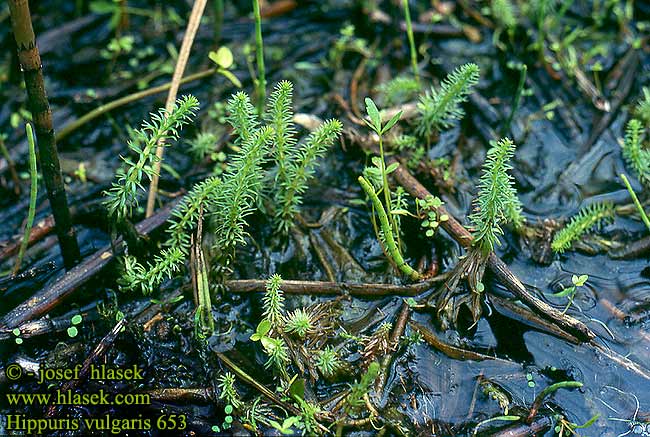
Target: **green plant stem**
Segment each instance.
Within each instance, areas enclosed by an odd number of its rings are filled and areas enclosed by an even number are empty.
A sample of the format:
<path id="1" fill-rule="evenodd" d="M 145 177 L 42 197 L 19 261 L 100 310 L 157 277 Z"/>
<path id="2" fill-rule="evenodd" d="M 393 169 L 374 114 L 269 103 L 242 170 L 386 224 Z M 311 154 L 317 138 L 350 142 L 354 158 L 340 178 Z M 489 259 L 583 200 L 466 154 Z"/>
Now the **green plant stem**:
<path id="1" fill-rule="evenodd" d="M 379 218 L 381 227 L 388 252 L 395 262 L 399 270 L 411 279 L 416 280 L 420 279 L 420 274 L 408 265 L 403 258 L 401 253 L 393 237 L 393 232 L 384 208 L 375 191 L 371 184 L 363 177 L 359 176 L 358 180 L 361 186 L 370 199 L 376 211 Z"/>
<path id="2" fill-rule="evenodd" d="M 523 64 L 521 72 L 517 90 L 512 107 L 510 114 L 505 124 L 503 133 L 506 135 L 509 133 L 512 121 L 516 112 L 517 112 L 520 106 L 526 79 L 527 73 L 527 65 Z"/>
<path id="3" fill-rule="evenodd" d="M 20 269 L 21 263 L 28 245 L 35 214 L 38 185 L 38 178 L 35 145 L 32 128 L 30 124 L 26 124 L 26 132 L 29 148 L 30 178 L 30 198 L 28 215 L 19 252 L 12 272 L 12 276 L 16 275 Z"/>
<path id="4" fill-rule="evenodd" d="M 63 127 L 56 136 L 56 141 L 61 141 L 75 131 L 85 124 L 117 108 L 139 100 L 149 96 L 154 95 L 169 90 L 171 86 L 171 82 L 169 82 L 158 86 L 131 94 L 102 105 L 89 112 L 80 118 Z M 184 84 L 207 77 L 218 72 L 218 68 L 212 68 L 184 77 L 179 84 Z"/>
<path id="5" fill-rule="evenodd" d="M 381 170 L 383 181 L 383 188 L 384 196 L 386 204 L 386 208 L 388 215 L 389 220 L 397 242 L 398 248 L 401 248 L 401 244 L 399 236 L 399 230 L 396 222 L 394 217 L 392 213 L 392 198 L 388 181 L 388 176 L 386 170 L 386 164 L 383 147 L 383 135 L 379 133 L 379 146 L 381 163 L 382 167 Z"/>
<path id="6" fill-rule="evenodd" d="M 69 269 L 79 262 L 80 253 L 75 231 L 73 226 L 61 171 L 50 107 L 46 92 L 42 70 L 42 64 L 35 37 L 28 2 L 24 0 L 9 0 L 9 7 L 20 67 L 23 73 L 29 109 L 32 115 L 38 144 L 40 165 L 55 223 L 55 227 L 65 268 Z"/>
<path id="7" fill-rule="evenodd" d="M 579 388 L 583 387 L 583 383 L 576 381 L 562 381 L 551 385 L 547 387 L 538 394 L 535 399 L 529 411 L 529 415 L 527 419 L 528 422 L 531 422 L 536 415 L 544 400 L 547 396 L 556 391 L 563 388 L 567 389 L 572 388 Z"/>
<path id="8" fill-rule="evenodd" d="M 646 214 L 639 200 L 631 186 L 627 178 L 624 174 L 620 174 L 620 176 L 626 186 L 627 189 L 631 196 L 633 201 L 639 212 L 641 216 L 642 220 L 650 232 L 650 220 Z"/>
<path id="9" fill-rule="evenodd" d="M 224 0 L 214 0 L 213 2 L 214 18 L 215 22 L 214 23 L 214 41 L 216 45 L 221 38 L 222 29 L 223 25 L 224 13 Z"/>
<path id="10" fill-rule="evenodd" d="M 407 28 L 407 34 L 409 42 L 410 50 L 411 63 L 413 71 L 414 76 L 418 84 L 420 83 L 420 79 L 419 74 L 417 63 L 417 54 L 415 45 L 411 19 L 409 5 L 408 0 L 403 0 L 403 6 L 405 15 L 405 19 Z"/>
<path id="11" fill-rule="evenodd" d="M 256 51 L 258 75 L 256 86 L 257 102 L 257 106 L 258 114 L 262 115 L 266 97 L 266 84 L 262 33 L 261 24 L 261 18 L 259 0 L 253 0 L 253 4 L 255 24 Z"/>

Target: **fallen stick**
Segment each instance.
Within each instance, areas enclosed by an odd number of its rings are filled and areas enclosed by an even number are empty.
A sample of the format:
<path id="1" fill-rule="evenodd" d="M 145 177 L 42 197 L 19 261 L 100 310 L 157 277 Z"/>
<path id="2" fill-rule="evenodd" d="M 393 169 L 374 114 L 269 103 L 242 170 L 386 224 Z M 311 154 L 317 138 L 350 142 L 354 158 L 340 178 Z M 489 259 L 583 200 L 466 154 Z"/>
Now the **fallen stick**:
<path id="1" fill-rule="evenodd" d="M 410 321 L 409 324 L 413 329 L 420 333 L 425 341 L 435 349 L 441 352 L 450 358 L 456 360 L 467 360 L 478 361 L 491 360 L 506 364 L 516 364 L 516 363 L 497 357 L 491 356 L 470 350 L 448 344 L 439 339 L 434 333 L 422 325 L 414 321 Z"/>
<path id="2" fill-rule="evenodd" d="M 124 248 L 123 242 L 120 238 L 114 245 L 114 252 L 110 245 L 106 245 L 80 264 L 64 274 L 62 278 L 49 285 L 38 292 L 4 316 L 0 322 L 0 329 L 13 328 L 35 318 L 45 314 L 58 305 L 66 298 L 95 275 L 103 270 Z M 136 228 L 139 233 L 146 235 L 161 226 L 167 220 L 173 207 L 177 204 L 178 200 L 171 203 L 151 217 L 137 224 Z"/>
<path id="3" fill-rule="evenodd" d="M 349 295 L 357 297 L 375 297 L 401 295 L 404 296 L 415 296 L 429 290 L 435 283 L 443 281 L 446 276 L 440 275 L 428 280 L 406 285 L 379 284 L 363 283 L 352 283 L 319 281 L 282 280 L 282 290 L 287 294 L 326 295 Z M 229 280 L 225 282 L 226 290 L 233 293 L 246 293 L 261 292 L 265 291 L 266 280 L 250 279 L 245 280 Z"/>
<path id="4" fill-rule="evenodd" d="M 72 391 L 79 385 L 81 381 L 85 379 L 89 372 L 92 364 L 105 354 L 112 345 L 120 333 L 126 325 L 127 321 L 125 317 L 117 323 L 113 328 L 97 345 L 90 355 L 85 359 L 80 371 L 77 379 L 70 380 L 64 384 L 60 390 L 61 392 Z M 56 405 L 49 405 L 46 416 L 50 417 L 55 413 Z"/>

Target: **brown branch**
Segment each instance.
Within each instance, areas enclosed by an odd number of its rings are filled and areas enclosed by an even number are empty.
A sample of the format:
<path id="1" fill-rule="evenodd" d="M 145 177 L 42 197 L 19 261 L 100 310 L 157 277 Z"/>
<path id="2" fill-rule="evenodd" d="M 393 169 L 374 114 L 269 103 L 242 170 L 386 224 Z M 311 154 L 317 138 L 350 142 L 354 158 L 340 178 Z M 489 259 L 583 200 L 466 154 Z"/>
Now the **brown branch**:
<path id="1" fill-rule="evenodd" d="M 457 360 L 467 360 L 480 361 L 489 360 L 498 361 L 504 363 L 512 364 L 512 362 L 496 357 L 487 355 L 448 344 L 439 339 L 434 333 L 417 322 L 411 321 L 409 323 L 411 327 L 420 333 L 425 341 L 434 348 L 443 353 L 450 358 Z"/>
<path id="2" fill-rule="evenodd" d="M 364 297 L 371 298 L 376 297 L 400 295 L 401 296 L 415 296 L 423 292 L 432 288 L 434 284 L 443 280 L 446 276 L 438 276 L 428 280 L 407 285 L 378 284 L 360 283 L 349 283 L 322 281 L 282 280 L 282 290 L 287 294 L 328 295 L 349 295 L 357 297 Z M 225 282 L 226 291 L 234 293 L 244 293 L 263 292 L 265 289 L 266 280 L 250 279 L 244 280 L 229 280 Z"/>
<path id="3" fill-rule="evenodd" d="M 46 313 L 58 305 L 80 287 L 105 268 L 123 249 L 123 243 L 121 239 L 115 243 L 113 252 L 109 244 L 96 252 L 82 263 L 70 270 L 59 280 L 41 290 L 11 311 L 0 320 L 0 328 L 12 328 Z M 135 227 L 140 234 L 148 234 L 162 225 L 168 218 L 172 208 L 177 204 L 178 200 L 171 203 L 154 216 L 144 220 Z"/>
<path id="4" fill-rule="evenodd" d="M 52 119 L 52 115 L 45 89 L 40 55 L 37 47 L 27 0 L 9 0 L 9 6 L 13 30 L 18 52 L 18 58 L 24 77 L 29 108 L 32 116 L 38 142 L 40 165 L 47 191 L 48 197 L 55 221 L 55 227 L 64 263 L 66 269 L 72 268 L 80 259 L 80 252 L 69 209 L 59 161 Z"/>

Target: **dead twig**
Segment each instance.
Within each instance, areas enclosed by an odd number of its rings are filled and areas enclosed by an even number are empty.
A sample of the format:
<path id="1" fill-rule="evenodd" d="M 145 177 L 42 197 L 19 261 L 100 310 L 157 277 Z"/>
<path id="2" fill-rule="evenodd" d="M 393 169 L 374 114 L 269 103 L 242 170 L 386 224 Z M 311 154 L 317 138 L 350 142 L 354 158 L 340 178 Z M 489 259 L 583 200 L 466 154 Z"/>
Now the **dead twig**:
<path id="1" fill-rule="evenodd" d="M 444 280 L 444 274 L 424 281 L 406 285 L 354 283 L 318 281 L 282 280 L 282 289 L 285 294 L 327 295 L 346 295 L 370 298 L 388 296 L 416 296 L 432 288 L 435 284 Z M 245 280 L 229 280 L 225 282 L 225 290 L 232 293 L 243 293 L 264 292 L 266 280 L 256 279 L 247 279 Z"/>
<path id="2" fill-rule="evenodd" d="M 69 271 L 59 280 L 41 290 L 4 316 L 0 322 L 0 328 L 12 328 L 45 314 L 58 305 L 80 287 L 105 268 L 124 248 L 123 240 L 119 239 L 113 246 L 114 253 L 109 245 L 105 246 L 83 262 Z M 150 233 L 165 223 L 172 209 L 178 203 L 177 199 L 161 210 L 154 216 L 144 220 L 135 227 L 140 234 L 146 234 Z"/>
<path id="3" fill-rule="evenodd" d="M 165 108 L 168 114 L 172 111 L 175 103 L 178 90 L 189 56 L 205 7 L 207 0 L 195 0 L 180 49 L 167 98 Z M 164 138 L 161 138 L 156 149 L 156 161 L 154 165 L 154 175 L 150 184 L 145 217 L 151 217 L 153 214 L 157 193 L 159 177 L 164 150 Z"/>

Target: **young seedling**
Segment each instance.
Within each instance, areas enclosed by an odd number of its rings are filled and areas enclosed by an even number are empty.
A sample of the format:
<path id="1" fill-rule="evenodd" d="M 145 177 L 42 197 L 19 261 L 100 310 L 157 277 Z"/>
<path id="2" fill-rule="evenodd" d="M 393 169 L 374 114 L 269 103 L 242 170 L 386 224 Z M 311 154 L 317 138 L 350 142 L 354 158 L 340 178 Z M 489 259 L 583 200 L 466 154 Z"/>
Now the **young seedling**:
<path id="1" fill-rule="evenodd" d="M 562 253 L 570 248 L 572 243 L 591 230 L 598 229 L 605 223 L 612 222 L 615 214 L 614 206 L 610 203 L 595 203 L 580 210 L 578 214 L 572 218 L 568 224 L 554 236 L 551 247 L 556 253 Z"/>
<path id="2" fill-rule="evenodd" d="M 565 314 L 573 303 L 575 296 L 577 292 L 578 288 L 584 286 L 588 279 L 588 275 L 572 275 L 572 286 L 568 287 L 557 293 L 553 294 L 554 297 L 567 297 L 568 302 L 562 313 Z"/>
<path id="3" fill-rule="evenodd" d="M 399 230 L 396 224 L 395 219 L 391 212 L 392 198 L 388 178 L 389 170 L 393 171 L 398 167 L 395 165 L 388 169 L 386 167 L 383 144 L 383 135 L 391 129 L 399 120 L 402 114 L 401 110 L 391 118 L 386 124 L 382 126 L 381 116 L 379 111 L 372 99 L 367 97 L 365 100 L 367 114 L 370 120 L 364 120 L 367 125 L 379 135 L 379 150 L 380 154 L 379 171 L 381 175 L 382 181 L 381 189 L 384 195 L 384 200 L 392 230 L 395 236 L 399 239 Z"/>

